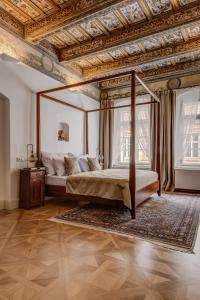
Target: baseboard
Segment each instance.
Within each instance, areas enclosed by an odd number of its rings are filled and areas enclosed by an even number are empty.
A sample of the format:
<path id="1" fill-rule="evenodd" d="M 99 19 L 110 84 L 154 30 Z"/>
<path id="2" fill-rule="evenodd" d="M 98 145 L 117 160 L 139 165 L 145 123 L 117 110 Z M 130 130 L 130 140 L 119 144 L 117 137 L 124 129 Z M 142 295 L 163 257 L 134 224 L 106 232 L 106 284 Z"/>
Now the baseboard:
<path id="1" fill-rule="evenodd" d="M 4 204 L 4 209 L 11 210 L 15 209 L 19 207 L 19 200 L 17 199 L 10 201 L 5 201 Z"/>
<path id="2" fill-rule="evenodd" d="M 194 194 L 200 194 L 200 190 L 188 189 L 175 188 L 174 192 L 180 192 Z"/>
<path id="3" fill-rule="evenodd" d="M 0 210 L 4 209 L 5 207 L 5 201 L 0 201 Z"/>

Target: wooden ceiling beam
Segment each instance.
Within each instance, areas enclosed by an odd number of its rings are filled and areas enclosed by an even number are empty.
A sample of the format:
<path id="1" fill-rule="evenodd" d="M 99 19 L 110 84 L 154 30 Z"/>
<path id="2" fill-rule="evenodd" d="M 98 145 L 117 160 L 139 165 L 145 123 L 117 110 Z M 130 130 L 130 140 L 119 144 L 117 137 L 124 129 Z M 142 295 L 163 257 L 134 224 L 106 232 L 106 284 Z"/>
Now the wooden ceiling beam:
<path id="1" fill-rule="evenodd" d="M 177 0 L 170 0 L 174 11 L 176 11 L 180 9 L 180 6 Z"/>
<path id="2" fill-rule="evenodd" d="M 78 0 L 73 0 L 67 2 L 65 6 L 59 11 L 51 15 L 49 15 L 40 20 L 39 20 L 32 24 L 25 26 L 25 37 L 28 41 L 32 41 L 44 38 L 51 33 L 55 32 L 57 30 L 67 26 L 71 26 L 71 25 L 81 21 L 91 15 L 97 13 L 97 12 L 108 8 L 111 6 L 121 2 L 120 0 L 94 0 L 86 1 Z"/>
<path id="3" fill-rule="evenodd" d="M 190 4 L 185 7 L 182 7 L 179 11 L 172 13 L 171 11 L 163 14 L 146 22 L 142 22 L 131 26 L 127 29 L 124 29 L 113 32 L 111 36 L 100 36 L 95 38 L 91 41 L 87 41 L 79 45 L 66 48 L 60 50 L 60 61 L 71 61 L 81 57 L 86 57 L 92 54 L 96 54 L 100 52 L 105 51 L 111 48 L 119 46 L 124 45 L 130 42 L 135 42 L 141 40 L 141 38 L 146 38 L 162 32 L 182 26 L 191 24 L 196 21 L 200 21 L 200 6 L 199 1 Z"/>
<path id="4" fill-rule="evenodd" d="M 14 32 L 21 37 L 23 37 L 24 33 L 24 26 L 16 19 L 4 10 L 1 7 L 0 9 L 0 26 L 5 27 L 3 28 L 9 29 L 13 32 Z"/>
<path id="5" fill-rule="evenodd" d="M 143 72 L 140 76 L 142 79 L 149 80 L 161 78 L 166 78 L 173 75 L 176 76 L 184 74 L 186 75 L 191 74 L 199 73 L 200 67 L 200 59 L 197 60 L 169 66 L 161 67 L 157 69 Z M 115 88 L 117 87 L 121 87 L 130 86 L 130 77 L 131 76 L 127 75 L 125 76 L 107 80 L 100 83 L 100 87 L 102 90 Z"/>
<path id="6" fill-rule="evenodd" d="M 148 51 L 145 53 L 141 53 L 132 55 L 128 57 L 122 58 L 118 60 L 102 64 L 102 65 L 95 66 L 90 68 L 84 68 L 83 71 L 83 76 L 87 78 L 90 78 L 99 74 L 113 72 L 114 70 L 118 70 L 127 67 L 132 67 L 139 66 L 139 65 L 151 62 L 155 62 L 162 59 L 178 56 L 184 54 L 195 51 L 200 49 L 200 38 L 196 39 L 194 39 L 189 41 L 171 45 Z"/>

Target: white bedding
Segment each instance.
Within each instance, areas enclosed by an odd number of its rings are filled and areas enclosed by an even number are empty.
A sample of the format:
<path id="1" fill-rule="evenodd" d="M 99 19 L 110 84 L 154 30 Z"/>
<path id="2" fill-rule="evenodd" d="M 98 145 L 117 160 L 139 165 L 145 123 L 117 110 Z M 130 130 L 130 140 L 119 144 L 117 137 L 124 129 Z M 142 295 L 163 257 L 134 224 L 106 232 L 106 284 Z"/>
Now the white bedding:
<path id="1" fill-rule="evenodd" d="M 63 176 L 51 175 L 47 175 L 45 179 L 45 184 L 50 185 L 65 186 L 66 186 L 66 180 L 67 176 Z"/>
<path id="2" fill-rule="evenodd" d="M 148 170 L 136 170 L 136 190 L 138 190 L 154 182 L 158 179 L 158 175 L 156 172 Z M 49 185 L 55 185 L 62 186 L 66 186 L 66 182 L 67 176 L 60 176 L 52 175 L 48 175 L 47 174 L 45 183 Z M 110 169 L 109 172 L 111 177 L 113 172 L 114 173 L 116 174 L 116 170 L 117 170 L 118 176 L 122 178 L 127 177 L 128 179 L 129 171 L 126 169 Z M 88 175 L 86 176 L 90 175 L 91 172 L 84 172 L 83 174 Z"/>
<path id="3" fill-rule="evenodd" d="M 125 205 L 129 208 L 131 208 L 131 202 L 129 186 L 129 169 L 108 169 L 104 170 L 85 172 L 79 173 L 74 175 L 66 176 L 46 175 L 46 184 L 50 185 L 54 185 L 66 187 L 66 193 L 78 194 L 83 195 L 90 196 L 94 196 L 102 198 L 117 200 L 122 200 Z M 136 189 L 137 191 L 150 184 L 158 180 L 158 173 L 148 170 L 136 170 Z"/>

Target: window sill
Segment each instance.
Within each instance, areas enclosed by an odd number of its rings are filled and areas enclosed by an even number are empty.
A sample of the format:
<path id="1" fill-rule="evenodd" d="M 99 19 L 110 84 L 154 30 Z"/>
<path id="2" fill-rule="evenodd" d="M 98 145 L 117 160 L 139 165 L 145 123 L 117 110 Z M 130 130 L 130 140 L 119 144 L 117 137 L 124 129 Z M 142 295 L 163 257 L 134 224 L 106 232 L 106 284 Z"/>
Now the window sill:
<path id="1" fill-rule="evenodd" d="M 196 167 L 192 166 L 178 166 L 174 168 L 176 169 L 174 170 L 179 170 L 194 171 L 200 171 L 200 166 Z"/>

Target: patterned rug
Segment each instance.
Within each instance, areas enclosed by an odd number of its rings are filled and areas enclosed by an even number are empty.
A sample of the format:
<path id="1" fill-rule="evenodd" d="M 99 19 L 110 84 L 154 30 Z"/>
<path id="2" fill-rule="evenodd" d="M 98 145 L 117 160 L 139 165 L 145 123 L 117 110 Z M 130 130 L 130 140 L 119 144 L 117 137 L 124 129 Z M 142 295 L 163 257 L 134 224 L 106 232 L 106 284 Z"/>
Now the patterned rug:
<path id="1" fill-rule="evenodd" d="M 125 235 L 129 237 L 139 237 L 168 248 L 185 252 L 193 253 L 198 228 L 200 208 L 200 197 L 174 194 L 163 194 L 161 198 L 155 195 L 138 207 L 136 213 L 136 220 L 132 220 L 129 211 L 126 207 L 116 207 L 98 204 L 87 204 L 68 211 L 63 214 L 51 219 L 51 220 L 88 228 Z"/>

